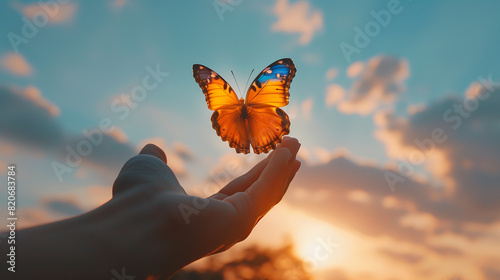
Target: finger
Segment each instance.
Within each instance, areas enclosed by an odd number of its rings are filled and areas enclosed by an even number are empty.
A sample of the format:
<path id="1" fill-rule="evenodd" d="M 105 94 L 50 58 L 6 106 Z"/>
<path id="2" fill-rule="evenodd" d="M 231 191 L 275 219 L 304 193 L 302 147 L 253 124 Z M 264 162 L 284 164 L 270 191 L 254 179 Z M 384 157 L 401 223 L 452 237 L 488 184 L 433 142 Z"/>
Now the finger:
<path id="1" fill-rule="evenodd" d="M 147 154 L 155 156 L 161 160 L 165 163 L 167 163 L 167 158 L 165 153 L 162 149 L 155 145 L 150 143 L 150 144 L 145 145 L 139 154 Z"/>
<path id="2" fill-rule="evenodd" d="M 263 160 L 256 165 L 249 171 L 245 174 L 233 180 L 225 186 L 218 192 L 211 196 L 211 198 L 218 199 L 223 199 L 228 196 L 232 195 L 237 192 L 243 192 L 257 180 L 264 169 L 267 165 L 274 151 L 273 151 Z"/>
<path id="3" fill-rule="evenodd" d="M 287 184 L 285 188 L 283 196 L 286 193 L 292 180 L 293 180 L 296 174 L 300 168 L 301 166 L 301 162 L 297 160 L 296 159 L 293 165 L 292 170 L 292 171 L 289 177 Z"/>
<path id="4" fill-rule="evenodd" d="M 300 166 L 300 162 L 295 160 L 290 169 L 290 174 L 287 179 L 285 186 L 281 186 L 281 188 L 268 180 L 259 180 L 246 191 L 237 193 L 224 199 L 226 201 L 232 204 L 237 214 L 237 225 L 230 227 L 235 230 L 240 227 L 238 242 L 245 239 L 253 228 L 264 215 L 283 197 L 284 193 L 285 192 L 279 189 L 286 189 Z M 267 175 L 262 174 L 261 177 L 270 176 L 270 173 L 281 171 L 288 172 L 282 168 L 277 168 L 280 166 L 289 165 L 288 158 L 291 154 L 284 148 L 280 148 L 285 151 L 275 153 L 275 157 L 269 163 L 265 170 L 266 172 L 270 170 L 272 171 Z M 258 193 L 258 189 L 263 190 L 267 190 L 267 193 L 265 192 Z M 276 167 L 276 170 L 271 170 L 271 165 L 272 166 Z M 275 196 L 275 198 L 268 199 L 273 196 Z M 281 194 L 275 193 L 276 192 L 281 192 Z M 273 192 L 273 187 L 276 190 Z"/>
<path id="5" fill-rule="evenodd" d="M 139 187 L 146 187 L 150 190 L 156 191 L 161 190 L 167 190 L 185 193 L 171 169 L 165 164 L 166 157 L 163 151 L 158 147 L 149 143 L 141 150 L 140 154 L 127 161 L 122 168 L 113 185 L 113 197 L 132 188 Z"/>
<path id="6" fill-rule="evenodd" d="M 256 215 L 261 216 L 266 213 L 278 202 L 279 202 L 284 194 L 290 173 L 292 169 L 292 165 L 289 161 L 292 156 L 292 154 L 288 148 L 280 147 L 274 154 L 269 163 L 259 178 L 246 192 L 249 196 L 255 207 Z"/>
<path id="7" fill-rule="evenodd" d="M 262 172 L 267 165 L 274 152 L 272 151 L 267 158 L 263 160 L 248 172 L 230 182 L 217 193 L 211 196 L 211 198 L 218 199 L 223 199 L 237 192 L 243 192 L 255 182 L 260 176 Z M 291 163 L 295 160 L 296 154 L 299 148 L 300 148 L 300 144 L 297 139 L 290 137 L 286 136 L 281 143 L 278 148 L 286 147 L 291 151 L 293 155 L 291 159 Z"/>
<path id="8" fill-rule="evenodd" d="M 277 147 L 285 147 L 289 149 L 292 154 L 292 157 L 290 158 L 290 162 L 294 162 L 296 158 L 296 155 L 301 145 L 297 139 L 287 136 L 285 138 L 284 136 L 282 143 Z"/>
<path id="9" fill-rule="evenodd" d="M 281 200 L 289 184 L 300 166 L 300 162 L 295 160 L 291 162 L 290 159 L 294 157 L 298 151 L 300 144 L 296 141 L 291 139 L 283 142 L 287 145 L 281 145 L 273 154 L 270 158 L 268 163 L 260 173 L 259 178 L 249 187 L 243 192 L 237 192 L 230 196 L 224 197 L 224 201 L 229 202 L 235 209 L 237 225 L 230 227 L 237 231 L 238 240 L 243 240 L 250 232 L 259 220 L 277 203 Z"/>

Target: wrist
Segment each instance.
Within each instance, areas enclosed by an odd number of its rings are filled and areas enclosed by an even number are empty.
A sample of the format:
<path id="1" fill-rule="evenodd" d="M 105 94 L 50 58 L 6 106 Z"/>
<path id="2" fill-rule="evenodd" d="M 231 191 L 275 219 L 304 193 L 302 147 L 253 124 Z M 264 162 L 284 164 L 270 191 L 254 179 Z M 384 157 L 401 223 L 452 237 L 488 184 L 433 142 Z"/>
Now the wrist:
<path id="1" fill-rule="evenodd" d="M 95 231 L 96 226 L 88 216 L 89 214 L 84 215 L 49 224 L 22 230 L 17 233 L 16 248 L 16 272 L 8 276 L 15 276 L 8 279 L 34 279 L 38 278 L 63 279 L 110 279 L 110 267 L 114 267 L 113 259 L 108 257 L 100 244 L 104 243 L 102 239 L 98 237 Z"/>

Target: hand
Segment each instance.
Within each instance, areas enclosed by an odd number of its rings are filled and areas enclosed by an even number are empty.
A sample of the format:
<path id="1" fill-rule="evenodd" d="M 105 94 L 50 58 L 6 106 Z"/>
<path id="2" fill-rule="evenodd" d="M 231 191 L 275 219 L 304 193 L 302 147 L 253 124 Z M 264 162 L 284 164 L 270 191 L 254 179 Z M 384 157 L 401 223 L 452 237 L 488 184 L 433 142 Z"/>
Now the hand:
<path id="1" fill-rule="evenodd" d="M 133 253 L 138 259 L 124 265 L 132 274 L 168 277 L 184 266 L 207 255 L 225 250 L 247 237 L 260 219 L 276 204 L 281 200 L 300 165 L 296 158 L 300 145 L 297 139 L 286 137 L 277 149 L 247 173 L 237 178 L 213 195 L 205 199 L 187 195 L 167 164 L 167 159 L 162 150 L 151 144 L 144 147 L 138 156 L 131 159 L 124 165 L 113 186 L 113 199 L 125 213 L 132 211 L 136 212 L 136 218 L 129 220 L 131 227 L 136 227 L 138 223 L 147 228 L 143 233 L 140 242 L 128 252 Z"/>
<path id="2" fill-rule="evenodd" d="M 246 238 L 259 220 L 276 204 L 281 200 L 300 165 L 296 158 L 300 145 L 297 139 L 286 137 L 277 149 L 247 173 L 237 178 L 209 198 L 201 198 L 187 195 L 168 166 L 166 157 L 162 150 L 153 145 L 146 145 L 139 155 L 132 158 L 124 165 L 113 186 L 113 198 L 99 208 L 79 216 L 57 222 L 18 231 L 16 243 L 16 273 L 0 270 L 0 279 L 107 279 L 150 279 L 167 279 L 184 266 L 207 255 L 226 250 L 236 243 Z M 5 242 L 0 242 L 0 252 L 8 252 L 10 246 Z M 6 254 L 2 254 L 0 261 L 7 262 Z"/>

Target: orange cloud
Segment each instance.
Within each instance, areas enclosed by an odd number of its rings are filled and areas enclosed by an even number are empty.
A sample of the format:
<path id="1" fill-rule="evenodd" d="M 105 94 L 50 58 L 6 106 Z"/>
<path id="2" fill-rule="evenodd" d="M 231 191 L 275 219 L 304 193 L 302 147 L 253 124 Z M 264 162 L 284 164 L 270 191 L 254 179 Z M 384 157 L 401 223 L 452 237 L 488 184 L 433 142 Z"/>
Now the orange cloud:
<path id="1" fill-rule="evenodd" d="M 312 99 L 310 98 L 308 98 L 301 103 L 301 108 L 303 116 L 305 119 L 309 120 L 312 118 L 312 114 L 311 114 L 313 107 L 314 103 Z"/>
<path id="2" fill-rule="evenodd" d="M 375 135 L 385 146 L 388 156 L 399 160 L 398 165 L 401 174 L 413 176 L 420 167 L 424 167 L 433 177 L 434 181 L 446 189 L 449 197 L 458 202 L 462 210 L 462 219 L 473 220 L 478 223 L 490 223 L 499 219 L 500 204 L 494 198 L 500 196 L 500 189 L 498 188 L 500 164 L 500 131 L 498 127 L 500 116 L 498 109 L 500 105 L 500 87 L 483 81 L 473 83 L 466 91 L 463 97 L 452 96 L 418 108 L 408 116 L 397 116 L 392 113 L 380 112 L 375 115 L 374 121 L 378 128 Z"/>
<path id="3" fill-rule="evenodd" d="M 121 9 L 125 5 L 127 1 L 125 0 L 115 0 L 111 2 L 111 7 L 113 10 L 117 10 Z"/>
<path id="4" fill-rule="evenodd" d="M 26 87 L 23 93 L 24 97 L 31 101 L 38 106 L 44 108 L 48 111 L 50 115 L 55 117 L 59 115 L 60 111 L 59 107 L 43 97 L 39 89 L 33 86 L 30 86 Z"/>
<path id="5" fill-rule="evenodd" d="M 25 5 L 19 4 L 18 8 L 22 13 L 25 16 L 30 19 L 32 19 L 35 17 L 46 18 L 48 23 L 57 24 L 61 23 L 66 22 L 73 18 L 77 8 L 77 5 L 74 3 L 70 3 L 60 4 L 57 2 L 52 6 L 46 5 L 41 2 L 39 3 Z"/>
<path id="6" fill-rule="evenodd" d="M 18 223 L 19 229 L 29 228 L 30 227 L 37 226 L 51 222 L 53 222 L 57 219 L 49 210 L 32 207 L 23 207 L 17 211 Z"/>
<path id="7" fill-rule="evenodd" d="M 347 70 L 347 76 L 351 78 L 353 78 L 357 76 L 362 73 L 363 70 L 365 65 L 364 64 L 363 62 L 359 61 L 357 62 L 355 62 L 350 65 Z"/>
<path id="8" fill-rule="evenodd" d="M 7 172 L 7 164 L 1 160 L 0 161 L 0 174 L 6 174 Z"/>
<path id="9" fill-rule="evenodd" d="M 325 79 L 328 81 L 330 81 L 337 77 L 338 73 L 338 71 L 335 67 L 331 67 L 333 68 L 328 69 L 325 75 Z"/>
<path id="10" fill-rule="evenodd" d="M 295 33 L 300 34 L 299 41 L 300 44 L 305 45 L 309 43 L 313 38 L 316 32 L 323 28 L 323 17 L 321 11 L 313 11 L 308 1 L 301 1 L 291 4 L 286 0 L 277 0 L 274 10 L 275 15 L 278 17 L 278 21 L 272 25 L 272 30 L 276 32 Z"/>
<path id="11" fill-rule="evenodd" d="M 404 81 L 409 75 L 409 68 L 407 60 L 381 55 L 372 58 L 365 64 L 362 62 L 356 62 L 350 65 L 347 71 L 347 75 L 352 78 L 356 77 L 356 79 L 343 99 L 337 102 L 338 111 L 348 114 L 354 114 L 367 115 L 375 111 L 385 105 L 391 105 L 396 99 L 405 89 Z"/>
<path id="12" fill-rule="evenodd" d="M 3 56 L 1 60 L 1 64 L 2 68 L 15 75 L 22 76 L 28 76 L 32 74 L 33 72 L 32 68 L 30 65 L 22 55 L 17 53 L 7 53 L 7 54 Z"/>
<path id="13" fill-rule="evenodd" d="M 119 127 L 118 126 L 114 126 L 114 128 L 108 134 L 109 136 L 113 138 L 117 141 L 122 143 L 126 143 L 128 141 L 128 137 L 126 133 Z"/>
<path id="14" fill-rule="evenodd" d="M 327 87 L 325 99 L 325 103 L 327 107 L 332 107 L 337 103 L 343 99 L 345 95 L 345 91 L 343 87 L 337 84 L 333 83 Z"/>

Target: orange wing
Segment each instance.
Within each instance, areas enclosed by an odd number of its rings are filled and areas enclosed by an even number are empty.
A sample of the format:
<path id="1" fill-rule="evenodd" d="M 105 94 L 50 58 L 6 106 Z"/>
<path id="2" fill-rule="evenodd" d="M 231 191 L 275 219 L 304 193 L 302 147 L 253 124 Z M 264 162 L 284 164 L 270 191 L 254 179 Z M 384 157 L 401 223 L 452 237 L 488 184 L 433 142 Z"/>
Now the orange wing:
<path id="1" fill-rule="evenodd" d="M 233 90 L 226 81 L 215 72 L 207 67 L 197 64 L 193 65 L 193 76 L 204 92 L 209 109 L 215 111 L 211 118 L 212 126 L 223 141 L 228 141 L 230 147 L 235 148 L 237 153 L 250 153 L 250 143 L 255 154 L 266 153 L 280 143 L 283 136 L 289 133 L 290 121 L 286 113 L 278 108 L 288 104 L 290 84 L 295 74 L 296 70 L 292 60 L 287 58 L 276 61 L 267 67 L 258 75 L 251 85 L 247 93 L 245 102 L 239 100 Z"/>
<path id="2" fill-rule="evenodd" d="M 230 147 L 235 148 L 237 153 L 243 153 L 247 154 L 250 150 L 250 142 L 245 122 L 245 119 L 241 117 L 242 113 L 241 111 L 241 107 L 234 109 L 226 109 L 216 110 L 213 114 L 211 118 L 212 123 L 212 127 L 217 131 L 217 135 L 221 137 L 223 141 L 228 141 Z"/>
<path id="3" fill-rule="evenodd" d="M 276 61 L 264 69 L 255 79 L 248 90 L 246 97 L 246 104 L 253 107 L 282 107 L 287 105 L 289 101 L 289 92 L 290 84 L 296 73 L 296 69 L 293 61 L 289 58 L 285 58 Z"/>
<path id="4" fill-rule="evenodd" d="M 275 149 L 277 144 L 281 142 L 282 136 L 289 134 L 290 122 L 288 115 L 281 109 L 274 107 L 264 107 L 254 108 L 248 107 L 248 115 L 247 124 L 249 136 L 254 153 L 258 154 L 262 152 L 267 153 L 270 149 Z"/>
<path id="5" fill-rule="evenodd" d="M 234 108 L 240 105 L 238 98 L 234 91 L 226 81 L 219 75 L 216 72 L 205 66 L 197 64 L 193 65 L 193 75 L 196 81 L 204 93 L 206 98 L 207 105 L 210 110 L 216 110 L 221 109 Z"/>
<path id="6" fill-rule="evenodd" d="M 247 124 L 249 136 L 254 153 L 258 154 L 262 152 L 267 153 L 270 149 L 275 149 L 277 144 L 281 142 L 283 136 L 289 134 L 290 128 L 290 121 L 288 115 L 278 107 L 282 107 L 287 105 L 289 101 L 289 89 L 296 72 L 295 66 L 292 60 L 288 58 L 284 58 L 276 61 L 264 69 L 255 79 L 252 83 L 247 93 L 246 100 L 246 104 L 248 112 L 248 120 Z"/>
<path id="7" fill-rule="evenodd" d="M 215 72 L 209 68 L 195 63 L 193 66 L 193 76 L 203 91 L 206 97 L 206 101 L 209 109 L 215 111 L 211 118 L 212 126 L 223 141 L 228 141 L 230 147 L 235 148 L 238 153 L 249 153 L 250 149 L 250 141 L 246 129 L 244 119 L 241 118 L 241 105 L 234 91 L 226 81 Z"/>

